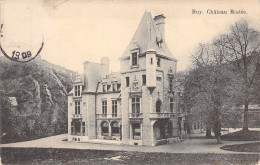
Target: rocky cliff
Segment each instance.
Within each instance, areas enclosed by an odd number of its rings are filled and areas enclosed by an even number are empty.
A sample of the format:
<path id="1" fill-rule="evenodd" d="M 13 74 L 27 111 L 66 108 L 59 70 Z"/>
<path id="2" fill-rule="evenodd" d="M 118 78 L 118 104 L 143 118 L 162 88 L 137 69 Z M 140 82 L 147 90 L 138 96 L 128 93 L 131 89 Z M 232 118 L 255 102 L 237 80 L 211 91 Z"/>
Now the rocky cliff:
<path id="1" fill-rule="evenodd" d="M 25 63 L 14 62 L 9 60 L 4 57 L 0 57 L 0 89 L 2 97 L 12 97 L 16 99 L 17 104 L 13 103 L 11 104 L 9 112 L 5 113 L 7 108 L 1 105 L 1 118 L 8 118 L 8 122 L 4 123 L 1 120 L 1 131 L 2 143 L 5 142 L 28 140 L 67 132 L 67 98 L 66 94 L 72 89 L 72 77 L 75 73 L 64 68 L 50 63 L 44 60 L 33 61 Z"/>

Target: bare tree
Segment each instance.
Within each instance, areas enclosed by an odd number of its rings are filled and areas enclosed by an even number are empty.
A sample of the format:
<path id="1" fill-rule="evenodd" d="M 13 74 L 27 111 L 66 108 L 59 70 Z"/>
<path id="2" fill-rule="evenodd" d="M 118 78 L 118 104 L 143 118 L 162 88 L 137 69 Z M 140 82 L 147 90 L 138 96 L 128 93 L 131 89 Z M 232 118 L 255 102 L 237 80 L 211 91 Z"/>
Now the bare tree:
<path id="1" fill-rule="evenodd" d="M 233 70 L 241 84 L 240 88 L 242 97 L 242 101 L 244 106 L 244 115 L 243 130 L 248 130 L 248 105 L 253 101 L 254 97 L 251 92 L 254 87 L 258 81 L 257 78 L 257 74 L 259 74 L 260 50 L 260 45 L 259 32 L 249 27 L 248 22 L 244 20 L 241 20 L 230 27 L 230 32 L 224 35 L 222 35 L 216 40 L 214 44 L 222 48 L 223 59 L 233 66 Z"/>

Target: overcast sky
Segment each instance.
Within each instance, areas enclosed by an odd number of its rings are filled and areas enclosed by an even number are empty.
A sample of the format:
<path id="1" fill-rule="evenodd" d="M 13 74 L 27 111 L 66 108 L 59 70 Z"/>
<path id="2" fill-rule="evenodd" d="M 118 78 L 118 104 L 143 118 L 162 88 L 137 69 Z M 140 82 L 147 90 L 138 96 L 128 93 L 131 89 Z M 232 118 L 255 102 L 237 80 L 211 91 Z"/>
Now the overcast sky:
<path id="1" fill-rule="evenodd" d="M 43 59 L 75 71 L 83 72 L 83 61 L 100 62 L 101 57 L 108 56 L 110 60 L 110 70 L 115 71 L 120 71 L 120 61 L 118 60 L 128 45 L 145 11 L 150 11 L 154 17 L 159 14 L 163 14 L 166 16 L 165 30 L 166 42 L 175 57 L 179 60 L 177 66 L 178 71 L 186 69 L 190 63 L 190 56 L 199 42 L 209 42 L 216 36 L 227 31 L 230 24 L 231 24 L 242 18 L 248 19 L 253 27 L 260 30 L 260 0 L 253 0 L 244 2 L 240 1 L 221 1 L 213 0 L 209 2 L 205 1 L 160 1 L 110 1 L 56 0 L 22 0 L 10 0 L 1 2 L 1 23 L 4 24 L 3 31 L 6 42 L 17 42 L 21 40 L 26 43 L 37 45 L 43 36 L 45 44 L 41 54 Z M 249 14 L 240 14 L 234 15 L 230 14 L 220 15 L 207 14 L 207 9 L 216 10 L 228 10 L 232 9 L 239 10 L 244 10 Z M 201 10 L 205 13 L 202 15 L 192 14 L 192 9 Z"/>

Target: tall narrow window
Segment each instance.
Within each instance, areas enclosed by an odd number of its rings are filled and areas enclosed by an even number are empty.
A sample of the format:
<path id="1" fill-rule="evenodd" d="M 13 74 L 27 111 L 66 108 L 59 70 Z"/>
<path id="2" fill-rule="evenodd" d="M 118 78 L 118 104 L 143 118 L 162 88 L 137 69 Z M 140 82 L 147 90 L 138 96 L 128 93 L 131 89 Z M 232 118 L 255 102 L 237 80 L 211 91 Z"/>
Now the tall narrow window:
<path id="1" fill-rule="evenodd" d="M 80 114 L 80 101 L 75 101 L 75 114 Z"/>
<path id="2" fill-rule="evenodd" d="M 112 84 L 112 91 L 116 91 L 116 84 Z"/>
<path id="3" fill-rule="evenodd" d="M 117 90 L 120 90 L 121 86 L 121 84 L 117 84 Z"/>
<path id="4" fill-rule="evenodd" d="M 142 139 L 141 138 L 141 134 L 140 123 L 132 123 L 132 131 L 133 139 L 138 140 Z"/>
<path id="5" fill-rule="evenodd" d="M 82 122 L 81 128 L 82 130 L 82 135 L 85 136 L 85 122 Z"/>
<path id="6" fill-rule="evenodd" d="M 111 86 L 112 85 L 107 85 L 107 91 L 109 91 Z"/>
<path id="7" fill-rule="evenodd" d="M 157 58 L 157 66 L 160 67 L 161 66 L 161 62 L 160 58 Z"/>
<path id="8" fill-rule="evenodd" d="M 105 118 L 107 115 L 107 100 L 102 100 L 102 113 Z"/>
<path id="9" fill-rule="evenodd" d="M 81 92 L 80 91 L 80 85 L 76 85 L 78 86 L 75 86 L 75 94 L 74 92 L 75 96 L 80 96 Z"/>
<path id="10" fill-rule="evenodd" d="M 146 75 L 142 75 L 142 79 L 143 85 L 146 85 Z"/>
<path id="11" fill-rule="evenodd" d="M 128 76 L 127 78 L 126 76 L 126 87 L 129 87 L 130 83 L 129 81 L 130 81 Z"/>
<path id="12" fill-rule="evenodd" d="M 153 58 L 150 59 L 150 64 L 153 64 Z"/>
<path id="13" fill-rule="evenodd" d="M 132 113 L 136 113 L 139 114 L 140 112 L 140 98 L 136 97 L 132 98 Z"/>
<path id="14" fill-rule="evenodd" d="M 172 91 L 173 91 L 173 79 L 171 77 L 169 80 L 169 90 Z"/>
<path id="15" fill-rule="evenodd" d="M 170 112 L 173 112 L 173 98 L 170 98 Z"/>
<path id="16" fill-rule="evenodd" d="M 161 112 L 161 104 L 162 104 L 161 100 L 157 100 L 156 103 L 156 112 Z"/>
<path id="17" fill-rule="evenodd" d="M 132 53 L 132 64 L 133 66 L 137 66 L 137 53 L 135 52 L 136 53 Z"/>
<path id="18" fill-rule="evenodd" d="M 103 92 L 106 92 L 106 85 L 103 85 Z"/>
<path id="19" fill-rule="evenodd" d="M 71 135 L 74 135 L 74 124 L 75 123 L 71 122 Z"/>
<path id="20" fill-rule="evenodd" d="M 117 100 L 112 100 L 112 117 L 117 117 Z"/>

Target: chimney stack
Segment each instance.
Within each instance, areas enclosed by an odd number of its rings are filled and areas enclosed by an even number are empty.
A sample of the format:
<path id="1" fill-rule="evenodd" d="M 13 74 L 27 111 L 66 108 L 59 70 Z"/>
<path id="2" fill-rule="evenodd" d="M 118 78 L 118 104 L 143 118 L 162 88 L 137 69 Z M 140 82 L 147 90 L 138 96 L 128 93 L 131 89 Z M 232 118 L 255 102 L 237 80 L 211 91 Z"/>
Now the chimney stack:
<path id="1" fill-rule="evenodd" d="M 108 57 L 102 57 L 101 60 L 101 69 L 102 67 L 101 72 L 102 72 L 101 75 L 102 73 L 102 78 L 106 77 L 109 73 L 109 61 Z"/>
<path id="2" fill-rule="evenodd" d="M 162 42 L 165 42 L 165 19 L 166 17 L 162 14 L 160 15 L 158 15 L 154 17 L 154 21 L 156 25 L 156 26 L 160 33 L 162 38 Z"/>

